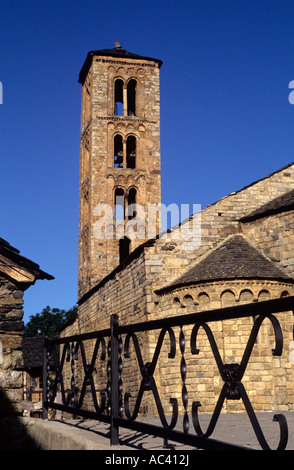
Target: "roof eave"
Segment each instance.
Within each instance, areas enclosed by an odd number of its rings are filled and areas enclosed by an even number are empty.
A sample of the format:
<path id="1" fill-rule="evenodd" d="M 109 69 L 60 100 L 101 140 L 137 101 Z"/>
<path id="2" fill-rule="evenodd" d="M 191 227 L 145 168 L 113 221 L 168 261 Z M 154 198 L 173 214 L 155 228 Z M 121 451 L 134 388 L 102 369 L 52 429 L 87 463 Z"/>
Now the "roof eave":
<path id="1" fill-rule="evenodd" d="M 80 72 L 78 82 L 83 85 L 89 70 L 92 64 L 93 57 L 95 56 L 119 58 L 138 60 L 142 60 L 151 61 L 157 63 L 159 68 L 162 66 L 163 62 L 159 59 L 142 56 L 127 52 L 127 54 L 121 54 L 115 49 L 110 50 L 97 50 L 89 51 L 85 61 Z"/>
<path id="2" fill-rule="evenodd" d="M 194 286 L 202 284 L 208 284 L 212 282 L 222 282 L 243 281 L 254 281 L 252 280 L 261 281 L 268 281 L 279 282 L 287 284 L 294 284 L 294 278 L 284 278 L 282 277 L 278 278 L 255 276 L 253 277 L 230 277 L 216 278 L 197 280 L 183 282 L 179 282 L 162 287 L 155 290 L 155 294 L 160 295 L 182 288 Z"/>

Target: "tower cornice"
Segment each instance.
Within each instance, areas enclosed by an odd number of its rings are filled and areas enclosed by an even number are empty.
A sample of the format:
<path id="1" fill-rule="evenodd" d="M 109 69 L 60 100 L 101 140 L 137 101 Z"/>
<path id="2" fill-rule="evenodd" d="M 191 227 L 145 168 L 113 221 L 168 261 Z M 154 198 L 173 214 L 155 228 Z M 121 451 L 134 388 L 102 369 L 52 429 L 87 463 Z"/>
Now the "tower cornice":
<path id="1" fill-rule="evenodd" d="M 109 57 L 117 59 L 129 59 L 153 62 L 157 64 L 160 69 L 163 62 L 159 59 L 144 56 L 132 53 L 127 51 L 121 47 L 116 47 L 112 49 L 95 50 L 88 52 L 86 59 L 80 72 L 78 82 L 83 84 L 85 80 L 92 63 L 94 57 Z"/>

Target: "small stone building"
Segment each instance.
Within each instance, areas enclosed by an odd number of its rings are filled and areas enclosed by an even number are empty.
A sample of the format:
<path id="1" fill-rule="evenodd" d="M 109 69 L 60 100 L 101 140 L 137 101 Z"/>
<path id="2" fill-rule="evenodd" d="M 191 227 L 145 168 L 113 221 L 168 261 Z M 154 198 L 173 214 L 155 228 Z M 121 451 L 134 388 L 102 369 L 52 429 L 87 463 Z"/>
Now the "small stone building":
<path id="1" fill-rule="evenodd" d="M 0 238 L 0 418 L 7 416 L 22 414 L 21 402 L 23 399 L 23 353 L 22 349 L 23 343 L 23 293 L 38 280 L 50 280 L 55 278 L 41 270 L 37 264 L 21 255 L 19 251 L 4 240 Z"/>

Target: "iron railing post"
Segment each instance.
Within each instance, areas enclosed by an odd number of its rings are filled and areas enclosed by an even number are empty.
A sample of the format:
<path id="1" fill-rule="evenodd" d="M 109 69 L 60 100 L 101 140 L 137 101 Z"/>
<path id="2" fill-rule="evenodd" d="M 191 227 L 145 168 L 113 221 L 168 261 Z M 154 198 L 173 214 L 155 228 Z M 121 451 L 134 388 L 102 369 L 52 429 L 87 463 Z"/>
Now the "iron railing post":
<path id="1" fill-rule="evenodd" d="M 119 385 L 118 381 L 119 379 L 118 364 L 118 343 L 119 343 L 117 331 L 118 323 L 118 316 L 114 313 L 111 317 L 110 327 L 111 329 L 111 412 L 110 435 L 111 445 L 119 445 L 119 428 L 114 422 L 114 418 L 118 418 L 119 408 Z"/>
<path id="2" fill-rule="evenodd" d="M 48 376 L 47 378 L 48 366 L 48 358 L 47 351 L 46 338 L 44 334 L 43 335 L 43 377 L 42 398 L 42 418 L 43 420 L 48 419 L 48 408 L 46 404 L 45 406 L 45 402 L 47 402 L 47 385 Z"/>

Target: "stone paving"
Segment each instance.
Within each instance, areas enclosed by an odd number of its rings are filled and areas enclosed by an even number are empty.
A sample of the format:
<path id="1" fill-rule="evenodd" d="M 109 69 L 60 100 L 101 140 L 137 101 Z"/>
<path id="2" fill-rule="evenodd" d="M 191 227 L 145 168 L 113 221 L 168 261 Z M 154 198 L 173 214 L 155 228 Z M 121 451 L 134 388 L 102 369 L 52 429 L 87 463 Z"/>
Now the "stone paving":
<path id="1" fill-rule="evenodd" d="M 97 436 L 97 440 L 103 449 L 120 450 L 151 450 L 155 451 L 160 450 L 194 450 L 196 449 L 186 445 L 173 442 L 166 442 L 161 438 L 147 435 L 142 433 L 120 428 L 120 445 L 111 447 L 109 441 L 109 425 L 90 420 L 77 419 L 63 421 L 63 423 L 69 427 L 69 432 L 72 427 L 80 430 L 81 436 L 89 434 Z M 261 450 L 261 448 L 248 417 L 246 413 L 236 413 L 234 414 L 224 414 L 220 416 L 211 438 L 225 442 L 248 447 L 252 449 Z M 273 417 L 275 413 L 267 412 L 269 413 L 257 413 L 257 417 L 264 435 L 271 449 L 276 449 L 280 440 L 279 424 L 273 421 Z M 287 420 L 289 433 L 288 444 L 286 450 L 294 450 L 294 412 L 283 413 Z M 200 415 L 201 428 L 205 431 L 210 420 L 211 415 Z M 158 418 L 150 418 L 143 421 L 153 424 L 158 424 Z M 175 428 L 181 431 L 181 423 Z M 191 427 L 189 432 L 193 433 Z"/>

